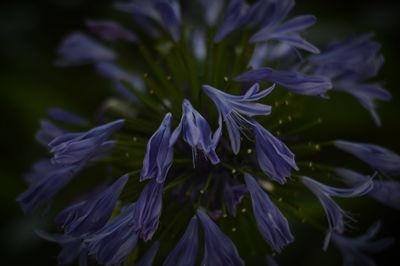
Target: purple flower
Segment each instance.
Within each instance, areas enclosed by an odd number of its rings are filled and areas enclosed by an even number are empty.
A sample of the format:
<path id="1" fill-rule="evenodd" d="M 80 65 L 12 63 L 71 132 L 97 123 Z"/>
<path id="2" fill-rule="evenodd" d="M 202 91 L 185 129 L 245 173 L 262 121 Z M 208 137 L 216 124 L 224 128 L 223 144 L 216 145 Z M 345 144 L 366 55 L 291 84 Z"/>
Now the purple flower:
<path id="1" fill-rule="evenodd" d="M 400 156 L 392 151 L 380 146 L 372 144 L 351 142 L 342 140 L 338 140 L 334 143 L 337 148 L 342 150 L 351 154 L 364 162 L 368 164 L 375 169 L 384 173 L 395 176 L 400 175 Z"/>
<path id="2" fill-rule="evenodd" d="M 95 33 L 105 40 L 110 41 L 124 40 L 130 42 L 136 42 L 138 41 L 138 37 L 136 35 L 125 28 L 118 23 L 114 21 L 108 20 L 87 20 L 85 23 L 87 27 L 91 32 Z"/>
<path id="3" fill-rule="evenodd" d="M 242 200 L 244 196 L 248 191 L 245 185 L 241 184 L 229 184 L 232 182 L 226 181 L 225 180 L 224 189 L 224 198 L 227 210 L 230 215 L 235 217 L 236 215 L 237 210 L 237 206 Z"/>
<path id="4" fill-rule="evenodd" d="M 31 213 L 35 209 L 41 205 L 47 202 L 65 186 L 80 169 L 80 165 L 71 165 L 67 166 L 52 167 L 47 169 L 45 168 L 41 168 L 42 173 L 43 177 L 37 178 L 37 182 L 32 183 L 27 190 L 19 195 L 16 199 L 25 213 Z M 37 172 L 36 175 L 40 175 Z"/>
<path id="5" fill-rule="evenodd" d="M 32 165 L 32 169 L 27 173 L 24 176 L 25 181 L 30 184 L 37 183 L 46 176 L 47 173 L 52 171 L 53 170 L 58 169 L 58 166 L 56 165 L 51 164 L 50 160 L 46 158 L 39 160 Z"/>
<path id="6" fill-rule="evenodd" d="M 255 83 L 244 95 L 237 96 L 226 93 L 207 85 L 203 85 L 204 92 L 209 96 L 216 106 L 220 114 L 223 118 L 229 134 L 232 150 L 236 154 L 238 154 L 240 147 L 240 132 L 246 128 L 250 123 L 248 118 L 258 115 L 269 115 L 271 111 L 271 107 L 266 105 L 254 102 L 269 94 L 274 89 L 274 85 L 263 91 L 259 92 L 259 84 Z"/>
<path id="7" fill-rule="evenodd" d="M 135 232 L 133 225 L 135 221 L 133 215 L 134 204 L 132 204 L 122 209 L 120 214 L 108 223 L 101 229 L 86 239 L 85 238 L 85 243 L 88 247 L 89 255 L 94 255 L 98 263 L 109 265 L 120 265 L 130 254 L 136 245 L 138 238 Z"/>
<path id="8" fill-rule="evenodd" d="M 224 6 L 223 0 L 199 0 L 199 1 L 202 6 L 204 10 L 204 12 L 203 10 L 205 22 L 210 26 L 214 26 L 218 19 L 218 17 Z"/>
<path id="9" fill-rule="evenodd" d="M 87 265 L 87 251 L 86 246 L 83 242 L 82 239 L 64 235 L 52 235 L 42 231 L 36 231 L 36 234 L 40 237 L 48 241 L 55 242 L 62 246 L 62 249 L 57 258 L 59 265 L 68 265 L 72 263 L 75 259 L 79 257 L 80 264 L 79 265 L 83 266 Z"/>
<path id="10" fill-rule="evenodd" d="M 172 250 L 163 264 L 163 266 L 190 266 L 195 265 L 198 249 L 198 220 L 195 215 L 191 220 L 186 230 L 181 238 L 173 250 Z"/>
<path id="11" fill-rule="evenodd" d="M 277 252 L 281 252 L 282 248 L 294 241 L 294 238 L 290 230 L 287 220 L 279 210 L 273 203 L 265 192 L 261 188 L 255 179 L 255 178 L 248 174 L 244 176 L 247 188 L 250 193 L 252 202 L 253 213 L 257 222 L 257 226 L 264 239 L 268 242 L 272 249 Z"/>
<path id="12" fill-rule="evenodd" d="M 139 261 L 134 264 L 136 266 L 152 266 L 153 264 L 153 262 L 158 251 L 160 245 L 161 244 L 157 241 L 153 243 L 153 244 L 147 252 L 143 255 Z"/>
<path id="13" fill-rule="evenodd" d="M 55 221 L 56 221 L 57 226 L 64 229 L 64 233 L 68 235 L 77 236 L 94 232 L 102 228 L 106 224 L 114 209 L 117 200 L 123 188 L 128 180 L 128 175 L 125 175 L 120 178 L 104 191 L 91 198 L 86 201 L 76 204 L 64 210 L 58 214 Z"/>
<path id="14" fill-rule="evenodd" d="M 319 49 L 299 36 L 299 32 L 304 30 L 315 24 L 316 20 L 315 16 L 308 15 L 298 16 L 285 22 L 282 22 L 293 7 L 295 2 L 292 0 L 281 0 L 279 1 L 274 1 L 273 7 L 270 9 L 272 14 L 265 15 L 267 19 L 264 23 L 263 27 L 250 38 L 250 42 L 264 42 L 272 40 L 277 40 L 288 44 L 294 47 L 302 49 L 312 53 L 320 53 Z"/>
<path id="15" fill-rule="evenodd" d="M 198 209 L 197 215 L 202 224 L 204 235 L 205 246 L 204 251 L 204 256 L 201 265 L 228 265 L 233 266 L 240 265 L 244 265 L 243 261 L 240 257 L 236 248 L 234 244 L 218 227 L 208 216 L 204 211 Z"/>
<path id="16" fill-rule="evenodd" d="M 157 180 L 151 180 L 145 187 L 142 191 L 138 199 L 135 204 L 133 216 L 134 222 L 134 226 L 137 235 L 141 238 L 146 241 L 150 240 L 154 234 L 158 226 L 162 208 L 162 202 L 163 184 L 158 183 Z"/>
<path id="17" fill-rule="evenodd" d="M 120 129 L 124 122 L 124 120 L 118 120 L 96 127 L 86 132 L 78 133 L 67 133 L 59 136 L 49 143 L 49 147 L 51 148 L 50 152 L 54 154 L 53 158 L 51 159 L 52 163 L 63 165 L 74 164 L 78 163 L 81 164 L 89 160 L 94 157 L 99 155 L 99 153 L 103 151 L 103 145 L 108 146 L 107 141 L 114 132 Z"/>
<path id="18" fill-rule="evenodd" d="M 218 27 L 216 35 L 214 37 L 214 42 L 219 43 L 229 34 L 245 24 L 248 20 L 248 15 L 247 11 L 248 7 L 244 0 L 234 0 L 230 1 L 226 11 L 222 23 Z"/>
<path id="19" fill-rule="evenodd" d="M 328 218 L 329 230 L 327 234 L 325 239 L 323 248 L 326 250 L 329 244 L 330 239 L 333 232 L 339 233 L 340 234 L 344 232 L 345 226 L 345 218 L 352 218 L 346 212 L 337 205 L 331 197 L 341 197 L 348 198 L 361 196 L 366 194 L 372 190 L 373 186 L 373 182 L 371 178 L 366 180 L 362 183 L 354 187 L 350 188 L 336 188 L 331 186 L 325 185 L 312 179 L 308 177 L 302 177 L 302 182 L 309 190 L 313 192 L 320 202 Z"/>
<path id="20" fill-rule="evenodd" d="M 48 110 L 48 115 L 50 118 L 67 124 L 81 126 L 88 126 L 89 122 L 84 118 L 74 113 L 58 108 L 52 108 Z"/>
<path id="21" fill-rule="evenodd" d="M 160 1 L 156 1 L 155 4 L 155 8 L 157 11 L 160 17 L 163 27 L 164 25 L 173 38 L 176 43 L 180 40 L 180 8 L 179 1 L 175 0 L 162 0 Z"/>
<path id="22" fill-rule="evenodd" d="M 343 265 L 346 266 L 360 265 L 369 266 L 374 266 L 376 265 L 372 259 L 364 253 L 378 253 L 382 251 L 392 244 L 395 241 L 391 238 L 386 238 L 378 240 L 373 240 L 376 236 L 381 226 L 379 222 L 374 225 L 364 234 L 360 236 L 356 237 L 348 237 L 334 233 L 332 236 L 332 240 L 335 245 L 339 250 L 343 257 Z"/>
<path id="23" fill-rule="evenodd" d="M 252 83 L 262 81 L 266 81 L 276 83 L 294 93 L 304 95 L 313 96 L 317 96 L 326 97 L 326 92 L 332 88 L 332 84 L 329 78 L 322 76 L 309 76 L 293 71 L 277 70 L 267 67 L 251 70 L 240 75 L 235 78 L 236 82 Z"/>
<path id="24" fill-rule="evenodd" d="M 143 167 L 140 176 L 140 181 L 151 179 L 155 178 L 159 183 L 163 183 L 168 173 L 169 169 L 172 165 L 173 153 L 171 137 L 171 123 L 172 117 L 171 113 L 167 113 L 164 118 L 160 126 L 157 130 L 148 141 L 147 146 L 146 152 L 143 163 Z"/>
<path id="25" fill-rule="evenodd" d="M 113 51 L 106 47 L 98 43 L 86 35 L 82 33 L 77 32 L 69 35 L 63 40 L 58 50 L 59 58 L 55 63 L 61 66 L 76 65 L 91 63 L 95 63 L 109 61 L 113 61 L 116 59 L 116 55 Z"/>
<path id="26" fill-rule="evenodd" d="M 371 197 L 383 204 L 396 209 L 400 210 L 400 182 L 396 181 L 388 180 L 374 180 L 374 185 L 372 190 L 367 194 Z M 363 182 L 370 177 L 348 169 L 340 168 L 334 169 L 338 175 L 344 178 L 344 182 L 350 185 L 355 185 Z"/>
<path id="27" fill-rule="evenodd" d="M 289 149 L 285 144 L 275 137 L 267 130 L 261 126 L 257 121 L 253 121 L 253 130 L 257 139 L 255 144 L 258 163 L 263 172 L 271 178 L 281 184 L 284 184 L 290 176 L 292 170 L 299 170 L 296 164 L 295 160 L 295 156 Z"/>
<path id="28" fill-rule="evenodd" d="M 384 61 L 383 56 L 379 53 L 380 45 L 376 42 L 372 40 L 373 34 L 367 34 L 357 38 L 353 38 L 343 41 L 334 43 L 327 48 L 322 54 L 310 57 L 306 68 L 310 72 L 316 75 L 322 75 L 331 78 L 335 90 L 343 91 L 352 95 L 360 102 L 362 106 L 368 110 L 377 125 L 380 126 L 381 124 L 380 118 L 376 112 L 375 100 L 387 101 L 391 99 L 391 94 L 378 83 L 368 83 L 365 81 L 377 75 Z"/>
<path id="29" fill-rule="evenodd" d="M 47 147 L 50 142 L 57 137 L 64 134 L 66 132 L 63 130 L 56 126 L 52 123 L 46 120 L 41 120 L 40 123 L 41 127 L 36 133 L 35 137 L 38 142 L 44 146 Z"/>
<path id="30" fill-rule="evenodd" d="M 218 156 L 215 151 L 220 139 L 221 135 L 221 130 L 222 126 L 220 122 L 219 127 L 213 135 L 212 133 L 209 124 L 199 112 L 195 110 L 189 101 L 185 99 L 182 104 L 182 117 L 180 122 L 178 126 L 174 131 L 171 137 L 171 142 L 175 143 L 179 135 L 182 131 L 184 141 L 190 145 L 192 149 L 193 159 L 196 157 L 197 149 L 201 150 L 204 154 L 211 162 L 211 163 L 216 164 L 220 162 Z"/>

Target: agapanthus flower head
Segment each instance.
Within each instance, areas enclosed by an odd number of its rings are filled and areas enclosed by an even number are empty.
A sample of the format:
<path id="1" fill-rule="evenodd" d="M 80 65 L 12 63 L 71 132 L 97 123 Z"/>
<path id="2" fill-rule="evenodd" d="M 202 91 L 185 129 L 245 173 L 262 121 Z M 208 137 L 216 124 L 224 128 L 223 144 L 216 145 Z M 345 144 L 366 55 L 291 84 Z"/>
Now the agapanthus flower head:
<path id="1" fill-rule="evenodd" d="M 361 143 L 339 140 L 335 141 L 335 146 L 340 149 L 351 154 L 369 165 L 375 169 L 384 173 L 391 175 L 396 176 L 400 174 L 400 156 L 392 151 L 388 149 L 378 145 L 366 143 Z"/>
<path id="2" fill-rule="evenodd" d="M 398 181 L 386 179 L 400 174 L 400 156 L 378 145 L 343 141 L 314 141 L 308 131 L 320 125 L 322 119 L 307 122 L 313 113 L 324 114 L 327 110 L 307 110 L 314 107 L 310 102 L 324 98 L 320 105 L 336 99 L 327 97 L 339 90 L 353 94 L 380 124 L 374 100 L 389 100 L 392 95 L 374 80 L 384 61 L 379 51 L 380 45 L 368 35 L 334 43 L 322 52 L 310 41 L 303 39 L 303 32 L 316 23 L 316 17 L 310 15 L 288 16 L 294 5 L 294 0 L 200 0 L 194 1 L 166 0 L 129 0 L 114 3 L 114 8 L 130 18 L 133 26 L 108 19 L 85 20 L 88 33 L 74 32 L 63 40 L 58 51 L 58 66 L 89 65 L 116 94 L 102 102 L 91 120 L 57 108 L 50 109 L 48 121 L 43 119 L 36 138 L 54 157 L 38 161 L 25 178 L 30 187 L 17 198 L 24 212 L 30 212 L 50 202 L 64 188 L 72 192 L 59 195 L 66 202 L 76 202 L 56 215 L 57 234 L 40 233 L 42 238 L 59 243 L 63 248 L 58 258 L 59 264 L 70 264 L 79 257 L 81 266 L 93 262 L 102 265 L 197 265 L 250 265 L 264 263 L 276 265 L 273 255 L 284 256 L 283 250 L 289 245 L 296 249 L 295 234 L 306 223 L 314 226 L 326 235 L 324 249 L 333 240 L 343 254 L 346 263 L 361 261 L 367 265 L 372 263 L 362 252 L 376 245 L 368 236 L 353 240 L 344 235 L 349 221 L 357 222 L 332 199 L 336 197 L 350 198 L 366 195 L 399 210 L 400 187 Z M 320 163 L 326 159 L 332 159 L 326 146 L 335 146 L 369 164 L 376 172 L 372 177 L 343 169 L 336 160 Z M 324 184 L 335 172 L 348 187 L 339 188 Z M 320 202 L 323 209 L 303 210 L 311 205 L 311 200 Z M 327 215 L 328 225 L 324 226 L 315 219 L 319 215 Z M 74 176 L 83 195 L 73 192 L 75 182 L 70 182 Z M 119 48 L 129 49 L 131 54 L 116 55 Z M 111 184 L 99 191 L 97 184 Z M 378 242 L 385 248 L 388 242 Z M 88 180 L 98 182 L 89 186 Z"/>

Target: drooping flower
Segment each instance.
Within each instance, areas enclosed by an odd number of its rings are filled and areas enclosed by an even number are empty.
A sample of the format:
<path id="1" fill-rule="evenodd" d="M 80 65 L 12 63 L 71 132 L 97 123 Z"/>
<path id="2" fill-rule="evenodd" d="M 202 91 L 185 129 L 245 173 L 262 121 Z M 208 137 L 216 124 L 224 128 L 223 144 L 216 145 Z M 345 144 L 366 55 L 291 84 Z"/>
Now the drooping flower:
<path id="1" fill-rule="evenodd" d="M 321 204 L 327 216 L 329 226 L 329 230 L 327 234 L 325 239 L 323 248 L 326 250 L 329 244 L 331 237 L 332 233 L 336 232 L 337 233 L 342 234 L 344 231 L 346 223 L 345 219 L 351 219 L 350 215 L 345 212 L 342 208 L 335 203 L 332 197 L 341 197 L 348 198 L 361 196 L 366 194 L 373 189 L 373 182 L 371 178 L 366 180 L 362 183 L 354 187 L 350 188 L 337 188 L 323 184 L 308 177 L 303 176 L 302 179 L 302 183 L 317 197 Z"/>
<path id="2" fill-rule="evenodd" d="M 133 210 L 136 204 L 132 204 L 122 209 L 120 214 L 108 223 L 101 229 L 89 237 L 85 239 L 85 243 L 87 246 L 89 255 L 94 255 L 99 263 L 107 265 L 120 265 L 129 255 L 137 244 L 138 238 L 133 226 L 134 223 Z"/>
<path id="3" fill-rule="evenodd" d="M 217 164 L 220 160 L 217 155 L 215 151 L 221 136 L 221 128 L 222 126 L 220 122 L 219 127 L 213 135 L 211 129 L 208 123 L 200 113 L 196 110 L 193 107 L 189 101 L 185 99 L 182 104 L 182 117 L 180 122 L 178 126 L 174 131 L 171 137 L 171 142 L 175 142 L 181 132 L 186 143 L 190 145 L 192 149 L 193 156 L 196 157 L 196 151 L 197 149 L 201 150 L 204 154 L 213 164 Z"/>
<path id="4" fill-rule="evenodd" d="M 141 258 L 141 259 L 133 265 L 137 266 L 152 266 L 160 245 L 160 244 L 157 240 Z"/>
<path id="5" fill-rule="evenodd" d="M 81 168 L 79 165 L 71 165 L 67 166 L 62 166 L 51 168 L 48 173 L 45 168 L 40 170 L 44 170 L 42 178 L 38 178 L 37 181 L 32 183 L 26 191 L 22 193 L 17 197 L 17 201 L 25 213 L 30 213 L 38 207 L 42 205 L 52 199 L 73 177 Z"/>
<path id="6" fill-rule="evenodd" d="M 163 266 L 191 266 L 195 265 L 198 249 L 198 220 L 195 215 L 191 220 L 186 230 L 181 238 L 177 244 L 174 248 L 170 253 L 165 261 L 164 260 Z"/>
<path id="7" fill-rule="evenodd" d="M 320 53 L 319 49 L 305 40 L 300 36 L 299 32 L 306 29 L 316 23 L 316 18 L 311 15 L 306 15 L 298 16 L 287 21 L 283 22 L 287 15 L 294 6 L 294 0 L 282 0 L 280 1 L 272 1 L 274 6 L 270 8 L 271 12 L 259 31 L 258 31 L 250 38 L 250 42 L 264 42 L 272 40 L 280 41 L 288 44 L 296 48 L 302 49 L 312 53 Z"/>
<path id="8" fill-rule="evenodd" d="M 64 39 L 59 49 L 58 50 L 59 58 L 55 63 L 61 66 L 76 65 L 92 63 L 105 62 L 113 61 L 116 59 L 116 55 L 113 51 L 106 47 L 100 44 L 85 34 L 78 32 L 71 34 Z"/>
<path id="9" fill-rule="evenodd" d="M 162 204 L 162 200 L 163 184 L 158 183 L 155 179 L 149 182 L 142 191 L 138 199 L 135 204 L 133 217 L 134 221 L 134 227 L 138 236 L 147 242 L 150 238 L 151 239 L 157 228 L 159 223 L 159 219 L 161 215 Z"/>
<path id="10" fill-rule="evenodd" d="M 209 217 L 204 211 L 198 209 L 197 215 L 202 225 L 204 233 L 205 248 L 204 249 L 204 255 L 201 265 L 229 265 L 233 266 L 240 265 L 244 265 L 243 261 L 240 257 L 236 248 L 234 244 L 218 227 Z"/>
<path id="11" fill-rule="evenodd" d="M 277 70 L 267 67 L 263 67 L 246 72 L 241 74 L 234 79 L 238 82 L 252 83 L 262 81 L 266 81 L 278 84 L 287 89 L 291 92 L 298 94 L 311 96 L 315 96 L 326 97 L 326 92 L 332 88 L 332 84 L 329 78 L 325 77 L 321 75 L 317 75 L 311 76 L 302 74 L 298 72 L 289 70 Z"/>
<path id="12" fill-rule="evenodd" d="M 376 180 L 375 178 L 373 189 L 367 194 L 371 197 L 383 204 L 391 207 L 400 210 L 400 182 L 393 180 Z M 369 177 L 349 169 L 341 168 L 334 169 L 338 175 L 344 178 L 344 182 L 350 185 L 355 185 L 364 182 Z"/>
<path id="13" fill-rule="evenodd" d="M 228 131 L 233 153 L 238 154 L 240 147 L 240 133 L 245 127 L 249 125 L 249 118 L 258 115 L 268 115 L 271 111 L 271 107 L 260 103 L 256 103 L 254 102 L 268 95 L 273 89 L 274 85 L 267 89 L 259 92 L 259 84 L 255 83 L 244 95 L 239 96 L 228 94 L 205 84 L 203 87 L 204 92 L 209 96 L 216 106 L 220 114 L 223 118 Z"/>
<path id="14" fill-rule="evenodd" d="M 76 204 L 60 212 L 56 218 L 56 223 L 59 227 L 64 229 L 65 234 L 73 236 L 79 236 L 88 233 L 94 232 L 100 229 L 105 225 L 112 213 L 119 196 L 128 179 L 128 175 L 125 175 L 120 178 L 104 191 L 91 198 L 86 201 Z"/>
<path id="15" fill-rule="evenodd" d="M 376 254 L 387 248 L 389 246 L 394 242 L 392 238 L 386 238 L 377 240 L 373 240 L 377 234 L 381 227 L 381 223 L 379 222 L 374 225 L 364 234 L 357 237 L 348 237 L 335 233 L 332 234 L 332 241 L 341 253 L 343 258 L 343 266 L 363 265 L 368 266 L 374 266 L 376 265 L 372 258 L 368 257 L 366 253 Z"/>
<path id="16" fill-rule="evenodd" d="M 59 136 L 49 143 L 50 151 L 54 155 L 51 161 L 55 164 L 65 165 L 74 164 L 81 164 L 98 155 L 98 151 L 102 151 L 102 147 L 113 133 L 119 129 L 120 129 L 124 122 L 124 120 L 120 119 L 94 128 L 86 132 L 78 133 L 67 133 Z"/>
<path id="17" fill-rule="evenodd" d="M 157 130 L 152 136 L 149 140 L 147 145 L 146 152 L 143 162 L 143 167 L 140 176 L 140 181 L 148 179 L 156 179 L 158 183 L 163 183 L 165 179 L 172 164 L 173 155 L 173 151 L 172 147 L 173 143 L 171 140 L 171 123 L 172 117 L 171 113 L 165 114 L 165 116 L 160 126 Z"/>
<path id="18" fill-rule="evenodd" d="M 354 96 L 361 104 L 365 108 L 369 111 L 376 125 L 380 126 L 381 122 L 376 110 L 375 100 L 389 101 L 392 95 L 379 84 L 375 82 L 371 83 L 367 81 L 377 75 L 384 61 L 383 56 L 379 53 L 380 45 L 376 42 L 372 40 L 373 34 L 366 34 L 356 38 L 351 38 L 347 40 L 333 43 L 321 54 L 312 56 L 308 59 L 308 63 L 306 67 L 310 73 L 317 75 L 322 75 L 328 77 L 332 80 L 334 90 L 346 92 Z"/>
<path id="19" fill-rule="evenodd" d="M 256 139 L 255 147 L 256 149 L 258 163 L 263 172 L 271 178 L 281 184 L 284 184 L 290 176 L 292 170 L 299 170 L 296 164 L 294 155 L 284 143 L 275 137 L 267 130 L 263 127 L 257 122 L 253 120 L 252 124 Z"/>
<path id="20" fill-rule="evenodd" d="M 383 147 L 377 145 L 365 143 L 360 143 L 340 140 L 336 140 L 334 144 L 338 148 L 342 150 L 351 154 L 369 165 L 375 169 L 384 173 L 395 176 L 400 175 L 400 156 L 392 151 Z"/>
<path id="21" fill-rule="evenodd" d="M 117 22 L 110 20 L 87 20 L 85 23 L 88 29 L 92 32 L 98 35 L 105 40 L 110 41 L 115 41 L 122 40 L 130 42 L 137 42 L 138 38 L 135 34 L 128 30 Z"/>
<path id="22" fill-rule="evenodd" d="M 48 111 L 48 115 L 51 119 L 68 124 L 73 125 L 84 126 L 88 126 L 89 122 L 84 118 L 74 113 L 64 110 L 60 108 L 50 108 Z"/>
<path id="23" fill-rule="evenodd" d="M 245 185 L 241 184 L 230 184 L 227 180 L 224 186 L 224 198 L 227 210 L 230 215 L 235 216 L 236 216 L 237 210 L 237 206 L 242 200 L 244 196 L 248 191 Z"/>
<path id="24" fill-rule="evenodd" d="M 279 210 L 273 203 L 265 192 L 264 192 L 255 179 L 255 178 L 248 174 L 244 176 L 247 188 L 250 193 L 252 202 L 253 213 L 257 222 L 257 226 L 264 239 L 268 242 L 272 249 L 277 252 L 281 252 L 282 248 L 294 241 L 294 238 L 290 230 L 288 223 L 286 219 Z"/>

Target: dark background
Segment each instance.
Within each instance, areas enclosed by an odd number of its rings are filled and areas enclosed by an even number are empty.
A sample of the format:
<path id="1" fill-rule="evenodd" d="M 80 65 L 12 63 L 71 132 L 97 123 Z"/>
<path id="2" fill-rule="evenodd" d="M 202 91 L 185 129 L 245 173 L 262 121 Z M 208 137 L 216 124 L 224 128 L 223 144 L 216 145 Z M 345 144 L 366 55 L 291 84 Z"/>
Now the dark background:
<path id="1" fill-rule="evenodd" d="M 88 18 L 106 18 L 114 14 L 111 8 L 111 1 L 85 0 L 66 0 L 28 1 L 19 0 L 7 2 L 2 1 L 0 8 L 0 115 L 1 138 L 0 201 L 1 206 L 0 235 L 1 261 L 2 265 L 54 265 L 58 247 L 41 240 L 34 235 L 33 228 L 42 226 L 49 222 L 43 217 L 24 217 L 14 198 L 25 188 L 21 175 L 28 170 L 31 164 L 43 152 L 36 143 L 33 136 L 38 127 L 38 120 L 44 116 L 49 107 L 62 107 L 89 117 L 100 101 L 111 93 L 108 84 L 96 77 L 90 69 L 54 68 L 55 50 L 62 37 L 74 30 L 83 29 L 83 21 Z M 309 39 L 320 43 L 330 39 L 339 39 L 351 35 L 372 31 L 376 33 L 376 39 L 384 45 L 382 50 L 386 60 L 380 76 L 394 96 L 393 102 L 380 104 L 379 112 L 384 125 L 379 129 L 374 126 L 367 112 L 355 101 L 350 97 L 338 95 L 335 101 L 326 103 L 321 115 L 331 122 L 324 125 L 324 134 L 362 141 L 370 141 L 389 147 L 400 154 L 400 128 L 399 119 L 400 111 L 399 42 L 400 16 L 399 1 L 365 0 L 354 1 L 298 0 L 294 13 L 312 13 L 318 17 L 318 24 L 309 33 Z M 399 233 L 398 225 L 400 221 L 397 212 L 388 210 L 383 213 L 386 226 L 384 231 L 387 235 Z M 322 252 L 314 246 L 309 251 L 294 258 L 297 265 L 311 265 L 312 256 L 323 256 Z M 400 258 L 395 246 L 384 255 L 378 258 L 382 265 L 396 265 Z M 306 235 L 304 244 L 311 243 L 314 239 Z M 336 253 L 328 253 L 333 257 Z"/>

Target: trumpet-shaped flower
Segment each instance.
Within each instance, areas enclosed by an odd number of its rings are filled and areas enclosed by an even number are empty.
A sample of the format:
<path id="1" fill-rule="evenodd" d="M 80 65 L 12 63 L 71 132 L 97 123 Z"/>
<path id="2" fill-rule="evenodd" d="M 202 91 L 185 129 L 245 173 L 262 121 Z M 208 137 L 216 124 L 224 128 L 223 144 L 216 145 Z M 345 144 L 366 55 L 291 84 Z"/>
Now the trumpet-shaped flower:
<path id="1" fill-rule="evenodd" d="M 377 145 L 365 143 L 359 143 L 340 140 L 335 141 L 335 146 L 340 149 L 351 154 L 369 165 L 375 169 L 384 173 L 395 176 L 400 175 L 400 156 L 392 151 L 383 147 Z"/>
<path id="2" fill-rule="evenodd" d="M 191 220 L 186 230 L 181 238 L 173 250 L 172 250 L 163 264 L 163 266 L 191 266 L 195 265 L 198 249 L 198 220 L 195 215 Z"/>
<path id="3" fill-rule="evenodd" d="M 258 115 L 269 115 L 271 111 L 271 107 L 260 103 L 256 103 L 254 102 L 268 95 L 273 90 L 274 86 L 259 92 L 259 84 L 255 84 L 243 95 L 239 96 L 228 94 L 205 84 L 203 87 L 204 92 L 209 96 L 216 106 L 220 114 L 223 118 L 229 134 L 232 150 L 236 154 L 238 154 L 240 147 L 240 131 L 244 129 L 246 126 L 250 125 L 249 118 Z"/>
<path id="4" fill-rule="evenodd" d="M 261 126 L 257 121 L 253 121 L 253 130 L 256 137 L 256 141 L 255 145 L 256 149 L 258 163 L 263 172 L 271 178 L 281 184 L 285 183 L 290 176 L 292 170 L 299 170 L 296 164 L 294 155 L 285 144 L 275 137 L 267 130 Z"/>
<path id="5" fill-rule="evenodd" d="M 169 112 L 164 118 L 160 126 L 157 130 L 152 136 L 149 140 L 147 145 L 146 152 L 143 162 L 143 167 L 140 176 L 141 181 L 155 178 L 159 183 L 163 183 L 168 173 L 169 169 L 172 165 L 173 153 L 171 137 L 171 124 L 172 116 Z"/>
<path id="6" fill-rule="evenodd" d="M 236 248 L 234 244 L 218 227 L 209 217 L 204 211 L 198 209 L 197 215 L 202 224 L 203 229 L 204 233 L 204 238 L 205 244 L 204 255 L 201 265 L 229 265 L 231 266 L 244 265 L 243 261 L 240 257 Z"/>
<path id="7" fill-rule="evenodd" d="M 288 222 L 279 210 L 273 203 L 265 192 L 261 188 L 255 179 L 255 178 L 248 174 L 244 176 L 247 188 L 250 193 L 252 202 L 253 213 L 257 222 L 257 226 L 264 239 L 268 242 L 272 249 L 277 252 L 281 252 L 282 248 L 291 243 L 294 239 L 289 227 Z"/>
<path id="8" fill-rule="evenodd" d="M 91 198 L 86 201 L 76 204 L 62 211 L 56 218 L 56 223 L 59 227 L 64 229 L 65 234 L 75 236 L 81 235 L 94 232 L 102 228 L 106 223 L 110 217 L 114 209 L 117 200 L 124 186 L 128 180 L 128 175 L 125 175 L 120 178 L 104 191 Z"/>
<path id="9" fill-rule="evenodd" d="M 199 112 L 195 110 L 189 101 L 185 99 L 182 105 L 182 117 L 180 123 L 173 133 L 171 137 L 171 142 L 175 142 L 182 131 L 183 139 L 192 147 L 192 151 L 194 158 L 196 155 L 196 151 L 197 149 L 201 150 L 204 154 L 213 164 L 217 164 L 220 161 L 215 151 L 221 136 L 221 122 L 219 127 L 213 135 L 212 133 L 209 124 Z"/>
<path id="10" fill-rule="evenodd" d="M 323 207 L 328 219 L 329 229 L 327 236 L 326 236 L 323 248 L 326 250 L 329 244 L 331 237 L 332 233 L 336 232 L 340 234 L 344 232 L 345 226 L 345 218 L 351 218 L 342 208 L 335 203 L 332 197 L 341 197 L 348 198 L 361 196 L 366 194 L 370 192 L 373 188 L 373 182 L 371 178 L 366 180 L 362 183 L 354 187 L 350 188 L 337 188 L 323 184 L 312 179 L 308 177 L 303 177 L 302 180 L 303 184 L 317 197 Z"/>

